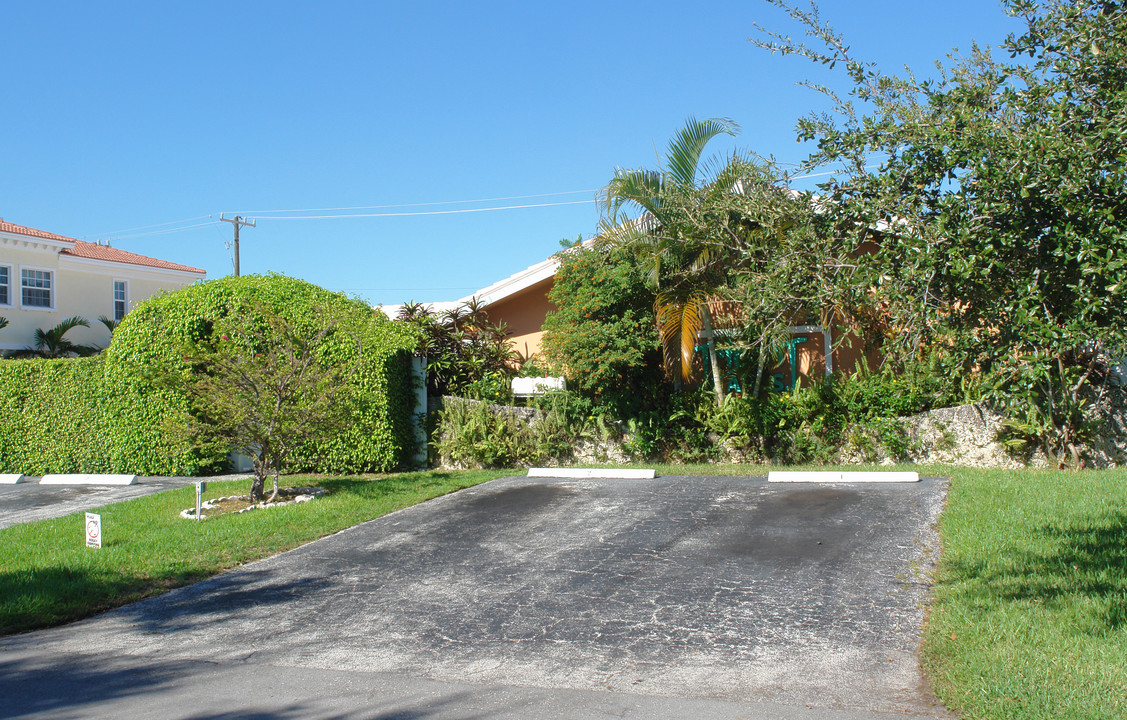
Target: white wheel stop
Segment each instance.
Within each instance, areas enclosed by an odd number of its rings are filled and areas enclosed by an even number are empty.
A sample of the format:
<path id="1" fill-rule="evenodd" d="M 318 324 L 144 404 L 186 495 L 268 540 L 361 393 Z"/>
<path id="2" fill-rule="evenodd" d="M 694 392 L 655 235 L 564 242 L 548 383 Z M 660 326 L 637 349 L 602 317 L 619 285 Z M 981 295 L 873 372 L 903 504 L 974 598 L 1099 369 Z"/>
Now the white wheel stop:
<path id="1" fill-rule="evenodd" d="M 918 472 L 898 471 L 770 471 L 767 482 L 812 483 L 907 483 L 920 481 Z"/>
<path id="2" fill-rule="evenodd" d="M 654 479 L 656 470 L 651 469 L 588 468 L 530 468 L 527 477 L 534 478 L 598 479 Z"/>
<path id="3" fill-rule="evenodd" d="M 114 474 L 47 474 L 40 479 L 39 484 L 44 485 L 131 485 L 135 483 L 136 475 Z"/>

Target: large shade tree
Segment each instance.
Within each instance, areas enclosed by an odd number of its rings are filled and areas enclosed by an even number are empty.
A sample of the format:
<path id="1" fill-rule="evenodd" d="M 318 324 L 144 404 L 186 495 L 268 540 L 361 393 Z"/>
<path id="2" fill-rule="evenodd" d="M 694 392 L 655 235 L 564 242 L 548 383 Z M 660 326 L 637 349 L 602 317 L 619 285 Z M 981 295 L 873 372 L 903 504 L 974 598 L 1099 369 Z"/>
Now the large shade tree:
<path id="1" fill-rule="evenodd" d="M 1090 425 L 1085 415 L 1086 387 L 1102 376 L 1109 362 L 1127 354 L 1127 26 L 1127 10 L 1122 0 L 1005 0 L 1004 9 L 1026 25 L 1001 44 L 1001 59 L 979 45 L 939 66 L 938 78 L 887 74 L 855 57 L 844 40 L 819 17 L 816 7 L 767 0 L 786 9 L 814 42 L 809 44 L 766 31 L 755 42 L 774 51 L 799 55 L 845 71 L 851 90 L 840 95 L 822 86 L 836 112 L 808 116 L 798 124 L 800 138 L 818 143 L 807 167 L 836 167 L 838 176 L 823 185 L 825 215 L 841 237 L 855 237 L 886 228 L 880 251 L 862 269 L 906 352 L 931 344 L 964 359 L 966 369 L 992 382 L 994 396 L 1008 407 L 1019 431 L 1061 462 L 1083 463 L 1081 448 Z"/>

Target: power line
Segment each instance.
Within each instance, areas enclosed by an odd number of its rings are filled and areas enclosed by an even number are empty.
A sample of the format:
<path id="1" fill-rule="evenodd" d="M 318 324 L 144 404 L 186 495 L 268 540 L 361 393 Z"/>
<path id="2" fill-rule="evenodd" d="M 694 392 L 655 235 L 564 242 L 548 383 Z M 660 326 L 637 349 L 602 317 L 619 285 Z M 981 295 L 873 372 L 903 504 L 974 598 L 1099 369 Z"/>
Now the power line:
<path id="1" fill-rule="evenodd" d="M 175 225 L 186 222 L 190 222 L 206 218 L 211 218 L 213 215 L 205 215 L 186 219 L 130 228 L 107 232 L 85 234 L 81 237 L 103 237 L 108 235 L 112 235 L 116 236 L 125 233 L 130 233 L 137 230 L 146 230 L 151 228 L 162 227 L 169 225 Z M 198 225 L 191 227 L 197 227 Z"/>
<path id="2" fill-rule="evenodd" d="M 312 208 L 275 210 L 249 210 L 239 211 L 239 215 L 261 215 L 275 213 L 298 212 L 325 212 L 351 210 L 383 209 L 456 204 L 465 204 L 506 200 L 526 199 L 564 195 L 592 193 L 599 192 L 596 188 L 592 190 L 566 191 L 515 196 L 508 196 L 468 200 L 462 200 L 380 205 L 344 207 Z"/>
<path id="3" fill-rule="evenodd" d="M 148 232 L 133 233 L 120 235 L 116 235 L 109 233 L 102 235 L 114 235 L 115 239 L 144 237 L 146 236 L 171 234 L 195 228 L 215 225 L 220 221 L 212 219 L 207 222 L 193 224 L 176 228 L 172 228 Z M 211 216 L 202 216 L 206 218 Z"/>
<path id="4" fill-rule="evenodd" d="M 593 204 L 595 200 L 532 204 L 451 210 L 412 212 L 388 213 L 339 214 L 335 215 L 313 215 L 271 216 L 261 217 L 258 219 L 269 220 L 284 219 L 289 220 L 366 218 L 422 216 L 454 214 L 486 212 L 527 208 L 532 208 L 587 204 Z"/>

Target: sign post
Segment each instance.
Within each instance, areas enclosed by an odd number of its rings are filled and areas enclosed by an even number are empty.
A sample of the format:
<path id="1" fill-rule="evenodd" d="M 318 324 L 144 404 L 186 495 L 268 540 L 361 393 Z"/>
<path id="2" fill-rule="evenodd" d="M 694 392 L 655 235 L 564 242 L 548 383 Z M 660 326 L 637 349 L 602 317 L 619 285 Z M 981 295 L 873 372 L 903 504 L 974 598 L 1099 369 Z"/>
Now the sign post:
<path id="1" fill-rule="evenodd" d="M 102 548 L 102 540 L 101 519 L 100 514 L 89 513 L 85 513 L 85 525 L 86 547 Z"/>
<path id="2" fill-rule="evenodd" d="M 202 507 L 202 495 L 206 488 L 206 481 L 199 481 L 195 483 L 196 495 L 196 519 L 198 523 L 201 519 Z"/>

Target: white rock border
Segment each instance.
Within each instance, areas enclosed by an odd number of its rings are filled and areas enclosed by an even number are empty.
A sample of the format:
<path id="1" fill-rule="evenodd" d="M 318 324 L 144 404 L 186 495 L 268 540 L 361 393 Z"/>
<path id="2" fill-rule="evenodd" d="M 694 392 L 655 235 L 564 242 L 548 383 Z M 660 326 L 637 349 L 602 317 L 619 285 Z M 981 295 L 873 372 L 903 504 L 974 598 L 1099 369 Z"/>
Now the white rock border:
<path id="1" fill-rule="evenodd" d="M 322 488 L 306 487 L 300 488 L 285 488 L 279 491 L 279 494 L 297 493 L 292 499 L 284 502 L 277 502 L 269 503 L 263 502 L 255 504 L 234 512 L 233 514 L 241 514 L 252 510 L 279 507 L 307 502 L 326 494 L 328 492 Z M 203 511 L 218 508 L 220 502 L 231 500 L 249 500 L 249 495 L 235 495 L 210 499 L 201 504 L 200 520 L 209 518 Z M 193 506 L 180 512 L 180 518 L 192 520 L 196 519 L 196 510 Z"/>

